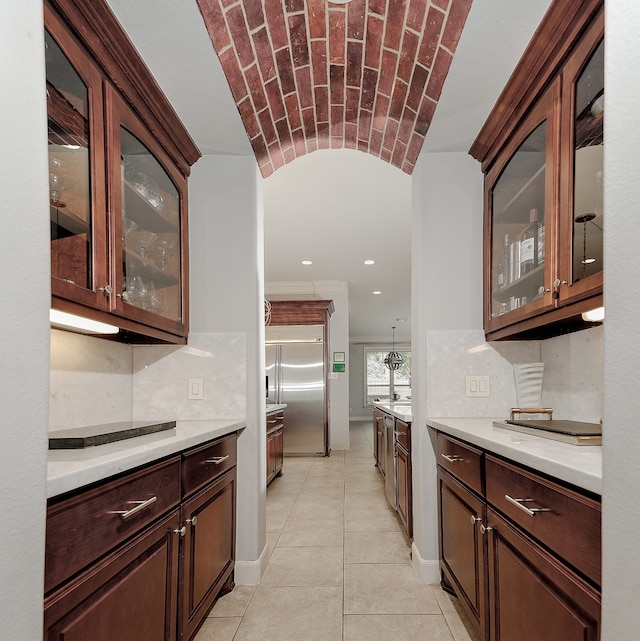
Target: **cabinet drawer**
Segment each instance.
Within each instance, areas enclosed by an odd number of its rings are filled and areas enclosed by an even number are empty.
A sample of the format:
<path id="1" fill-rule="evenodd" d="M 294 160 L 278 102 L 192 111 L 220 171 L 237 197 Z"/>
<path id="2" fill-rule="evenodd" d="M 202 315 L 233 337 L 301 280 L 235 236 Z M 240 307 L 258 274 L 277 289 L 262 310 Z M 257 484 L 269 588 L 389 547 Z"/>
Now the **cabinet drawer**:
<path id="1" fill-rule="evenodd" d="M 396 436 L 397 443 L 403 447 L 407 452 L 411 451 L 411 423 L 406 423 L 396 418 L 395 424 Z"/>
<path id="2" fill-rule="evenodd" d="M 438 432 L 437 439 L 437 463 L 478 493 L 483 495 L 482 470 L 482 464 L 483 452 L 479 450 Z"/>
<path id="3" fill-rule="evenodd" d="M 183 455 L 182 480 L 183 496 L 188 495 L 235 465 L 237 461 L 236 450 L 236 433 L 204 445 L 188 452 Z"/>
<path id="4" fill-rule="evenodd" d="M 45 574 L 45 593 L 62 582 L 161 515 L 180 501 L 180 459 L 177 457 L 138 472 L 132 473 L 89 490 L 84 491 L 74 497 L 50 504 L 47 510 Z"/>
<path id="5" fill-rule="evenodd" d="M 269 414 L 267 414 L 266 419 L 266 427 L 267 433 L 271 432 L 279 428 L 282 428 L 284 423 L 284 413 L 280 411 Z"/>
<path id="6" fill-rule="evenodd" d="M 599 502 L 547 480 L 535 474 L 487 455 L 486 460 L 486 478 L 487 500 L 529 534 L 585 575 L 599 586 L 601 573 L 601 506 Z"/>

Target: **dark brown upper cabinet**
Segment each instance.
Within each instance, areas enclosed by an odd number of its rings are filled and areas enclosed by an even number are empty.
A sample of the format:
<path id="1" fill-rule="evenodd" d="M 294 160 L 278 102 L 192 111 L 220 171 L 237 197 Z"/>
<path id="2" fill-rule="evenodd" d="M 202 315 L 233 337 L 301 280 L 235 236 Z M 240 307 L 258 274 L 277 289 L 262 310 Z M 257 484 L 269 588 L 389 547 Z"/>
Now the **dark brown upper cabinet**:
<path id="1" fill-rule="evenodd" d="M 49 183 L 51 234 L 52 308 L 119 326 L 118 341 L 185 343 L 188 332 L 188 272 L 187 181 L 191 166 L 201 154 L 108 6 L 103 1 L 89 3 L 81 0 L 47 0 L 44 7 L 49 149 Z"/>
<path id="2" fill-rule="evenodd" d="M 581 0 L 578 7 L 556 0 L 548 11 L 470 151 L 471 155 L 481 162 L 485 177 L 484 276 L 484 325 L 487 340 L 544 338 L 593 326 L 582 319 L 582 313 L 602 305 L 603 279 L 603 220 L 604 14 L 602 0 Z"/>

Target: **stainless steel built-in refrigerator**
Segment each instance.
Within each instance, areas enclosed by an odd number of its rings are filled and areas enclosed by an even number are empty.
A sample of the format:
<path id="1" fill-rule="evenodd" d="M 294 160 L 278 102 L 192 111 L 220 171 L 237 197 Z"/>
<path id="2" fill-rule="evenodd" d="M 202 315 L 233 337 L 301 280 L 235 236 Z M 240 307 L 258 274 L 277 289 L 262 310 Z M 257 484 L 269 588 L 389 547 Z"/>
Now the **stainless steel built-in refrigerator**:
<path id="1" fill-rule="evenodd" d="M 326 403 L 326 382 L 324 328 L 322 325 L 297 325 L 295 326 L 267 326 L 265 354 L 267 403 L 286 403 L 284 433 L 284 455 L 328 455 Z"/>

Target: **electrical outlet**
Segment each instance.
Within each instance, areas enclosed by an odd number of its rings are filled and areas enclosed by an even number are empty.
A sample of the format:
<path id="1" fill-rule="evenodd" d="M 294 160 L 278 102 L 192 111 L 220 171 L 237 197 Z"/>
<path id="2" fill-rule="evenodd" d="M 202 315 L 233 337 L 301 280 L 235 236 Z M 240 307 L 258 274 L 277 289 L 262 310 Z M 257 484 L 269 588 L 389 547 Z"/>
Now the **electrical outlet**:
<path id="1" fill-rule="evenodd" d="M 189 378 L 188 381 L 188 400 L 204 400 L 203 378 Z"/>
<path id="2" fill-rule="evenodd" d="M 490 376 L 466 376 L 466 397 L 473 397 L 477 398 L 482 397 L 490 397 Z"/>

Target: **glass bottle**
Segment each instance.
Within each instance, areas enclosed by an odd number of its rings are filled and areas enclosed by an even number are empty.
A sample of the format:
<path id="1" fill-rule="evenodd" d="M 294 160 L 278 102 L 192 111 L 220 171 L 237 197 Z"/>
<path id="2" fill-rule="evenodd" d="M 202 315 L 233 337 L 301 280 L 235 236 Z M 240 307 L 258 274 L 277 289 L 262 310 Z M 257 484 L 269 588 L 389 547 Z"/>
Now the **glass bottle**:
<path id="1" fill-rule="evenodd" d="M 497 284 L 498 290 L 504 289 L 510 282 L 509 247 L 509 239 L 508 234 L 505 234 L 503 248 L 503 252 L 497 267 Z"/>
<path id="2" fill-rule="evenodd" d="M 520 274 L 524 275 L 534 269 L 538 264 L 538 212 L 537 208 L 532 208 L 529 213 L 530 215 L 530 225 L 522 232 L 520 244 Z"/>

